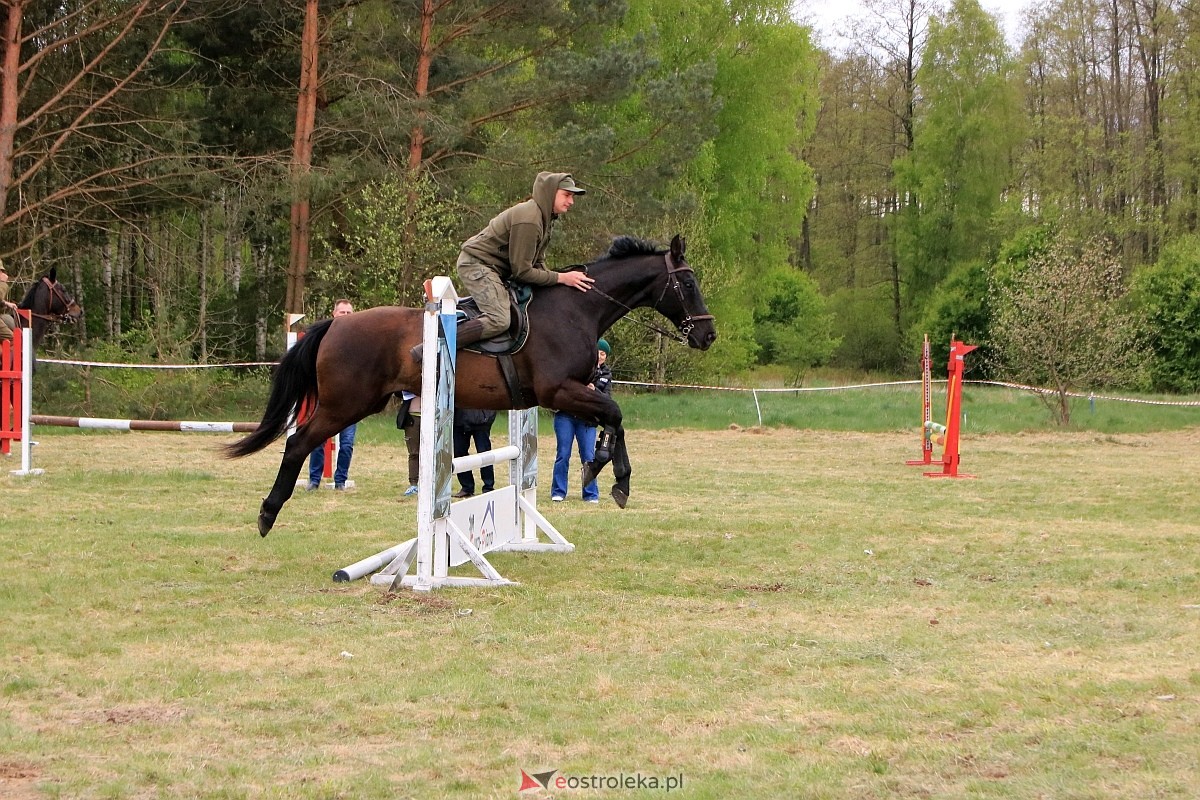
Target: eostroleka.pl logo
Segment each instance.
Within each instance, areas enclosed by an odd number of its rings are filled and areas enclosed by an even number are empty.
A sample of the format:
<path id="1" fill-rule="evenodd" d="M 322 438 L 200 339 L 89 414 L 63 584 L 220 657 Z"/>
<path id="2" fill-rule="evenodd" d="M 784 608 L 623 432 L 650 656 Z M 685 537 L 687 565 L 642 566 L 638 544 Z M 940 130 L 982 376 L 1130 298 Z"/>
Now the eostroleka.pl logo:
<path id="1" fill-rule="evenodd" d="M 684 774 L 663 776 L 647 775 L 637 772 L 630 774 L 622 773 L 614 775 L 569 775 L 556 769 L 543 772 L 529 773 L 522 769 L 520 773 L 521 782 L 518 791 L 523 792 L 545 789 L 550 790 L 597 790 L 636 789 L 672 791 L 683 788 Z"/>

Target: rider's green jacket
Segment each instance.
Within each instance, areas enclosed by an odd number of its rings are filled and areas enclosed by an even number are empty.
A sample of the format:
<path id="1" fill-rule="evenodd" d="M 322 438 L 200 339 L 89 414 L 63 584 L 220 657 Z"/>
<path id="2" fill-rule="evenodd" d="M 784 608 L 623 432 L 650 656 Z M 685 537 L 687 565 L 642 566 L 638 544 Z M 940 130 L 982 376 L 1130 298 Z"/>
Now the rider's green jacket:
<path id="1" fill-rule="evenodd" d="M 505 281 L 512 280 L 531 285 L 548 286 L 557 284 L 557 274 L 545 267 L 545 253 L 557 215 L 552 214 L 559 182 L 571 175 L 567 173 L 540 172 L 535 179 L 531 198 L 506 209 L 491 220 L 485 228 L 462 245 L 457 265 L 480 264 L 493 268 Z"/>

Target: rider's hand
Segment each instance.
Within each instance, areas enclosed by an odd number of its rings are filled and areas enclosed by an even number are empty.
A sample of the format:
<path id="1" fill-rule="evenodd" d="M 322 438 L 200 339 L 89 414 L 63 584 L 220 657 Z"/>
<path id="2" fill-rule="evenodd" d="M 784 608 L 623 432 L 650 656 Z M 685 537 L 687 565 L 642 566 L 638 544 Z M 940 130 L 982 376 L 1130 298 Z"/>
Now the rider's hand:
<path id="1" fill-rule="evenodd" d="M 592 287 L 594 283 L 594 279 L 581 270 L 565 271 L 557 273 L 557 280 L 559 284 L 564 284 L 578 289 L 585 292 Z"/>

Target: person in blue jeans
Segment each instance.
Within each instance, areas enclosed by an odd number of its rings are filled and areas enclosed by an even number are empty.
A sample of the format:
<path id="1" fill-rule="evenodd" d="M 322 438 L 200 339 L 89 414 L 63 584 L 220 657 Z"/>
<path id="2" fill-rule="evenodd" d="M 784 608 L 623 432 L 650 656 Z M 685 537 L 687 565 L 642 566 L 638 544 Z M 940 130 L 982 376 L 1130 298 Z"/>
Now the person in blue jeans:
<path id="1" fill-rule="evenodd" d="M 340 491 L 345 490 L 355 442 L 356 424 L 352 424 L 338 433 L 338 446 L 334 477 L 334 489 Z M 320 487 L 325 464 L 324 444 L 315 449 L 310 456 L 308 490 L 314 490 Z"/>
<path id="2" fill-rule="evenodd" d="M 356 424 L 352 424 L 338 433 L 338 450 L 334 476 L 334 490 L 345 490 L 354 448 L 356 429 Z M 325 465 L 324 445 L 323 444 L 312 451 L 309 462 L 309 480 L 307 488 L 310 492 L 320 488 Z M 342 298 L 334 302 L 333 315 L 335 319 L 353 313 L 353 306 L 350 300 Z"/>
<path id="3" fill-rule="evenodd" d="M 553 470 L 551 496 L 552 502 L 561 502 L 566 499 L 568 488 L 568 475 L 573 444 L 577 442 L 581 464 L 595 460 L 596 426 L 560 411 L 554 414 L 554 427 L 556 439 L 556 457 Z M 605 394 L 611 394 L 612 373 L 606 363 L 611 351 L 610 345 L 603 338 L 597 344 L 597 367 L 588 386 Z M 582 500 L 591 503 L 599 503 L 598 481 L 594 480 L 582 488 Z"/>

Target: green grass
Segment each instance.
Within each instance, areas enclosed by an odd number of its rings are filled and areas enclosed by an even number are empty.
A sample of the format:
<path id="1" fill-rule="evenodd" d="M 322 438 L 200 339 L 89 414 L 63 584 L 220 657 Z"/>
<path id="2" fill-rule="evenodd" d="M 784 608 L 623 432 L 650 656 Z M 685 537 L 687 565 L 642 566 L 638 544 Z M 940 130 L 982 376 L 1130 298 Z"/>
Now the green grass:
<path id="1" fill-rule="evenodd" d="M 643 392 L 619 386 L 614 396 L 622 408 L 626 427 L 632 430 L 668 430 L 677 428 L 712 431 L 733 428 L 758 428 L 760 413 L 764 427 L 851 432 L 920 432 L 920 386 L 903 385 L 867 388 L 800 392 L 759 392 L 757 398 L 749 392 L 690 390 Z M 1131 395 L 1116 399 L 1076 400 L 1069 431 L 1114 434 L 1183 430 L 1200 424 L 1200 398 Z M 1030 392 L 969 383 L 964 393 L 962 431 L 964 436 L 1002 433 L 1062 432 L 1038 397 Z M 394 412 L 386 411 L 360 423 L 359 442 L 402 444 L 402 437 L 394 427 Z M 41 427 L 37 436 L 126 436 L 120 432 L 90 431 Z M 934 387 L 933 420 L 945 423 L 945 388 Z M 539 428 L 543 436 L 553 437 L 550 413 L 541 411 Z M 501 414 L 494 430 L 506 430 L 505 414 Z M 260 410 L 245 412 L 238 421 L 254 419 Z"/>
<path id="2" fill-rule="evenodd" d="M 822 430 L 877 432 L 915 429 L 922 421 L 920 384 L 887 385 L 888 376 L 827 373 L 811 379 L 806 387 L 795 391 L 771 388 L 755 392 L 748 390 L 685 389 L 650 391 L 618 383 L 613 391 L 630 429 L 686 428 L 704 430 L 759 426 Z M 225 370 L 183 373 L 125 370 L 84 371 L 62 365 L 46 364 L 34 385 L 34 412 L 42 414 L 115 418 L 255 421 L 260 417 L 268 391 L 265 369 L 234 375 Z M 1200 396 L 1140 395 L 1113 391 L 1120 399 L 1074 400 L 1070 430 L 1129 433 L 1179 429 L 1200 424 Z M 1060 429 L 1041 399 L 1032 392 L 968 382 L 963 391 L 964 433 L 1003 433 Z M 945 380 L 933 384 L 932 418 L 945 423 Z M 746 386 L 779 386 L 778 376 L 767 372 L 746 379 Z M 382 430 L 392 418 L 385 412 L 371 425 Z"/>
<path id="3" fill-rule="evenodd" d="M 492 562 L 519 587 L 390 594 L 365 584 L 334 585 L 332 571 L 413 534 L 415 503 L 401 498 L 406 452 L 382 415 L 363 428 L 352 471 L 357 491 L 297 493 L 266 540 L 253 531 L 254 515 L 278 465 L 278 447 L 237 463 L 219 460 L 214 449 L 231 435 L 39 433 L 34 479 L 0 475 L 6 506 L 0 541 L 8 566 L 0 596 L 0 796 L 22 798 L 281 798 L 516 797 L 520 771 L 560 770 L 567 775 L 683 775 L 686 798 L 1191 798 L 1200 782 L 1200 551 L 1196 550 L 1200 428 L 1146 433 L 1025 431 L 964 435 L 963 466 L 977 480 L 930 480 L 902 462 L 918 454 L 914 431 L 630 429 L 634 492 L 627 510 L 539 498 L 553 522 L 578 548 L 572 555 L 496 554 Z M 580 790 L 522 796 L 662 797 L 663 791 Z M 554 442 L 546 436 L 539 457 L 548 471 Z"/>

